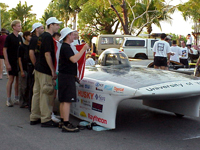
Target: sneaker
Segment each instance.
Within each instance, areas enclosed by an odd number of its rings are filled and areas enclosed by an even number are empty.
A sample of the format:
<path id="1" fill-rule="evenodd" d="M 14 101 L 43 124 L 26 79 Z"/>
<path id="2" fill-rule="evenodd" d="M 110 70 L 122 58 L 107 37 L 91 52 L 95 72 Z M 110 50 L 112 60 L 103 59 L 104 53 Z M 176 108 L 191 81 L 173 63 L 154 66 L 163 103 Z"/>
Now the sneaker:
<path id="1" fill-rule="evenodd" d="M 7 100 L 6 103 L 7 106 L 9 107 L 13 107 L 13 104 L 11 100 Z"/>
<path id="2" fill-rule="evenodd" d="M 51 120 L 50 121 L 43 123 L 41 123 L 41 127 L 58 127 L 58 123 L 55 122 Z"/>
<path id="3" fill-rule="evenodd" d="M 19 105 L 19 99 L 14 99 L 13 102 L 14 105 Z"/>
<path id="4" fill-rule="evenodd" d="M 61 120 L 57 118 L 54 113 L 52 113 L 51 118 L 53 121 L 59 123 L 60 121 Z"/>
<path id="5" fill-rule="evenodd" d="M 41 119 L 36 120 L 38 121 L 30 121 L 30 125 L 35 125 L 41 123 Z"/>
<path id="6" fill-rule="evenodd" d="M 62 127 L 62 132 L 79 132 L 79 128 L 76 127 L 70 123 L 66 126 L 64 124 Z"/>

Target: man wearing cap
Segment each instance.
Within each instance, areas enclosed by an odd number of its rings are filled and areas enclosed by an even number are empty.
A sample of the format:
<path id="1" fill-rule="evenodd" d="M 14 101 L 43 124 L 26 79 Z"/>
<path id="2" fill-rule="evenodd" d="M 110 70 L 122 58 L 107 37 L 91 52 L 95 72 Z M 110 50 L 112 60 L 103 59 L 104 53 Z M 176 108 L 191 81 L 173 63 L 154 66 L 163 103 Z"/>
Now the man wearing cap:
<path id="1" fill-rule="evenodd" d="M 0 80 L 2 80 L 3 70 L 3 62 L 4 64 L 3 59 L 4 61 L 3 52 L 3 47 L 7 36 L 6 32 L 7 33 L 6 29 L 2 28 L 0 32 Z"/>
<path id="2" fill-rule="evenodd" d="M 18 62 L 18 56 L 19 46 L 23 43 L 22 40 L 21 36 L 18 34 L 21 30 L 21 21 L 19 20 L 14 20 L 13 22 L 12 20 L 11 26 L 13 30 L 13 33 L 12 33 L 6 37 L 5 43 L 4 46 L 3 51 L 5 62 L 6 68 L 8 72 L 9 76 L 8 81 L 6 86 L 7 92 L 7 99 L 6 104 L 8 107 L 12 107 L 14 101 L 14 104 L 18 104 L 19 103 L 18 92 L 18 73 L 19 69 Z M 14 81 L 15 79 L 15 98 L 13 102 L 12 101 L 11 99 L 12 85 Z"/>
<path id="3" fill-rule="evenodd" d="M 55 60 L 55 56 L 54 45 L 52 35 L 59 30 L 61 21 L 59 21 L 54 17 L 50 17 L 46 22 L 47 28 L 46 32 L 45 32 L 39 36 L 37 44 L 36 53 L 35 73 L 35 80 L 33 90 L 32 104 L 31 108 L 30 123 L 32 125 L 39 123 L 41 118 L 41 127 L 56 127 L 59 125 L 51 120 L 52 107 L 52 103 L 54 99 L 54 81 L 57 77 L 54 67 Z"/>
<path id="4" fill-rule="evenodd" d="M 62 127 L 62 132 L 78 132 L 79 130 L 78 128 L 73 125 L 69 122 L 70 106 L 72 102 L 76 102 L 76 88 L 75 84 L 77 72 L 77 61 L 81 58 L 85 51 L 89 48 L 88 44 L 85 44 L 81 50 L 77 53 L 75 54 L 72 49 L 70 45 L 73 42 L 74 38 L 73 30 L 67 27 L 67 28 L 62 29 L 60 33 L 61 33 L 60 41 L 63 41 L 63 43 L 60 50 L 59 65 L 58 84 L 58 96 L 60 103 L 60 108 L 61 122 L 58 127 Z"/>
<path id="5" fill-rule="evenodd" d="M 34 23 L 32 26 L 32 30 L 31 32 L 32 36 L 29 46 L 29 55 L 31 62 L 28 63 L 27 70 L 27 80 L 29 92 L 29 102 L 28 100 L 29 105 L 28 105 L 29 107 L 30 112 L 31 110 L 31 106 L 33 91 L 34 80 L 34 76 L 33 72 L 36 60 L 35 51 L 35 50 L 37 46 L 38 37 L 44 32 L 44 28 L 42 24 L 40 23 Z"/>

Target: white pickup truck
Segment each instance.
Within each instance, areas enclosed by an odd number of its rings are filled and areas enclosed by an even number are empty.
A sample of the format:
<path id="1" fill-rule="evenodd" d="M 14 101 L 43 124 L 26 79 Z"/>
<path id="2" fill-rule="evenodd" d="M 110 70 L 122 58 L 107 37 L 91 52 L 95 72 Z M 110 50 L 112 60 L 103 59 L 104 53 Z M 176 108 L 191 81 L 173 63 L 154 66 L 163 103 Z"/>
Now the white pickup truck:
<path id="1" fill-rule="evenodd" d="M 148 39 L 136 37 L 124 37 L 124 39 L 120 48 L 120 50 L 124 51 L 127 55 L 128 57 L 132 58 L 149 59 L 153 59 L 153 47 L 155 42 L 159 40 L 157 39 Z"/>

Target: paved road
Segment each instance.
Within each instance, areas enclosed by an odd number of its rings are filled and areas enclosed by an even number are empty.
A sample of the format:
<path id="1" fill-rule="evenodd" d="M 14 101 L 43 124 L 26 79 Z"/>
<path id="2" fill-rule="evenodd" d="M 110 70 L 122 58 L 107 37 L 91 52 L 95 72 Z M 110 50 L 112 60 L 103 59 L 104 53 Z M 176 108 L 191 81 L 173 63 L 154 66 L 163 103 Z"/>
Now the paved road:
<path id="1" fill-rule="evenodd" d="M 15 105 L 12 109 L 5 106 L 6 94 L 5 88 L 7 80 L 4 75 L 4 79 L 0 81 L 0 150 L 20 150 L 24 149 L 29 150 L 91 150 L 200 150 L 200 118 L 190 117 L 177 118 L 174 114 L 147 107 L 142 105 L 142 101 L 138 100 L 126 100 L 120 103 L 117 114 L 116 126 L 115 130 L 96 132 L 98 131 L 89 130 L 85 129 L 78 133 L 63 133 L 57 128 L 41 128 L 40 125 L 30 126 L 29 123 L 29 118 L 30 112 L 26 109 L 22 109 Z M 81 120 L 71 117 L 71 121 L 78 125 Z"/>

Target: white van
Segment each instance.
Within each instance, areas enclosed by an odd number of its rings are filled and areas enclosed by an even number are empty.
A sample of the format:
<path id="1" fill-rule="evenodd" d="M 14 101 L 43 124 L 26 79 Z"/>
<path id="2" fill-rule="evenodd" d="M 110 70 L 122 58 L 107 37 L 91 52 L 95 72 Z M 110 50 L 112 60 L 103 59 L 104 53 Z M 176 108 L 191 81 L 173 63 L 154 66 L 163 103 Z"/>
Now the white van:
<path id="1" fill-rule="evenodd" d="M 136 37 L 125 37 L 123 42 L 122 43 L 121 47 L 120 45 L 120 50 L 124 51 L 127 55 L 128 57 L 132 58 L 149 59 L 153 59 L 153 47 L 155 42 L 159 40 L 157 39 L 148 39 Z"/>
<path id="2" fill-rule="evenodd" d="M 127 35 L 122 35 L 106 34 L 101 34 L 103 35 L 99 35 L 97 38 L 96 42 L 97 54 L 99 54 L 99 55 L 105 50 L 109 48 L 117 48 L 119 49 L 122 42 L 125 36 L 126 37 L 133 37 L 135 36 Z"/>

